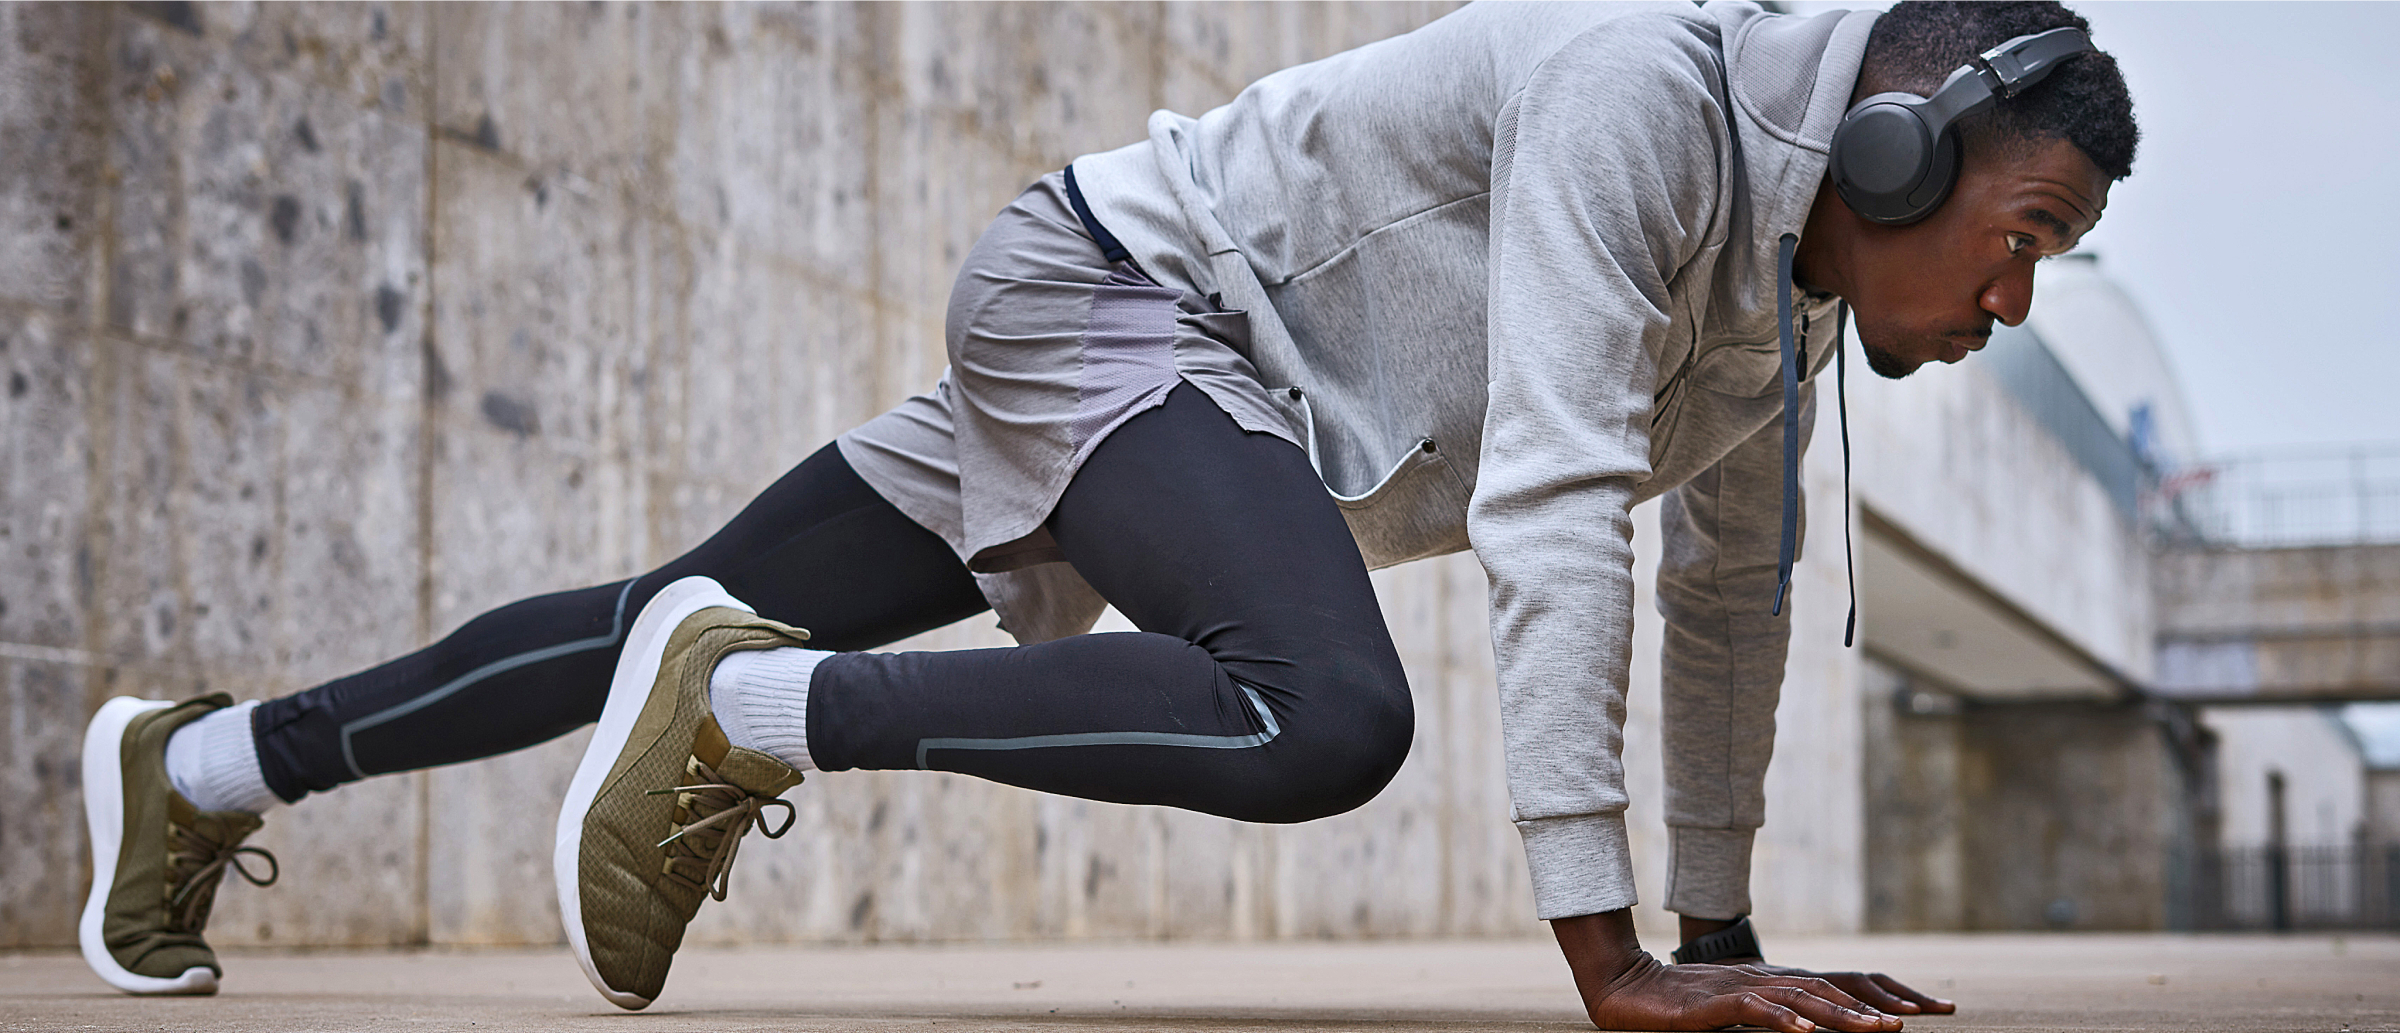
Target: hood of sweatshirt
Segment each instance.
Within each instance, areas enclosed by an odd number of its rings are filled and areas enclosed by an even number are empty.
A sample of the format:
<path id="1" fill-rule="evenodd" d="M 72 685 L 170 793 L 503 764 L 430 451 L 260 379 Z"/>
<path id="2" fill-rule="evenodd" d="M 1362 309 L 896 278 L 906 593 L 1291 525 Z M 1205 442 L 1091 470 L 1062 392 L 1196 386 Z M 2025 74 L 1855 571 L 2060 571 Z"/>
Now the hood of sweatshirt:
<path id="1" fill-rule="evenodd" d="M 1733 125 L 1746 191 L 1736 192 L 1737 202 L 1756 206 L 1756 212 L 1734 214 L 1731 240 L 1717 267 L 1712 305 L 1737 314 L 1752 340 L 1770 340 L 1775 334 L 1776 293 L 1792 291 L 1777 270 L 1778 243 L 1783 234 L 1799 235 L 1825 179 L 1832 136 L 1847 111 L 1863 59 L 1867 37 L 1878 15 L 1870 11 L 1833 11 L 1809 17 L 1766 14 L 1751 3 L 1721 0 L 1707 4 L 1701 12 L 1721 25 Z M 1795 304 L 1814 315 L 1832 303 L 1831 296 L 1794 295 Z M 1820 367 L 1827 356 L 1811 350 L 1809 369 Z"/>

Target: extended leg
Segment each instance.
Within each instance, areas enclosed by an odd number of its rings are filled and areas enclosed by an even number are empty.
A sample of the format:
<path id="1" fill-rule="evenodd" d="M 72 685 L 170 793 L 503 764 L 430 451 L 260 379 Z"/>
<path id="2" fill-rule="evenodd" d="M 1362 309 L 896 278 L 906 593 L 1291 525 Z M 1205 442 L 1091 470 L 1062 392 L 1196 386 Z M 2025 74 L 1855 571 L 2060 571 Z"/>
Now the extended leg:
<path id="1" fill-rule="evenodd" d="M 480 615 L 434 645 L 395 661 L 259 706 L 252 719 L 263 775 L 277 795 L 288 801 L 366 776 L 471 760 L 535 745 L 590 723 L 600 712 L 626 627 L 658 588 L 687 575 L 710 575 L 769 617 L 812 630 L 812 645 L 851 650 L 877 646 L 978 613 L 987 606 L 968 572 L 939 537 L 912 522 L 868 487 L 829 444 L 778 481 L 707 542 L 658 570 L 631 580 L 523 600 Z"/>

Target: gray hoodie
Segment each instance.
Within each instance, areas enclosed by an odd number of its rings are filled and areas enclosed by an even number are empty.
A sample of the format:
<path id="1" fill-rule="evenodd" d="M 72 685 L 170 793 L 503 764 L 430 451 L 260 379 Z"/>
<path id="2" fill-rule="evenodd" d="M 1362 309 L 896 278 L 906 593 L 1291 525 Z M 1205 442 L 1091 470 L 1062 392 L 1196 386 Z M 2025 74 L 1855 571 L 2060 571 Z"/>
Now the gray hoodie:
<path id="1" fill-rule="evenodd" d="M 1370 566 L 1472 548 L 1488 572 L 1509 782 L 1541 918 L 1581 915 L 1634 904 L 1620 751 L 1633 615 L 1630 507 L 1665 495 L 1658 605 L 1668 625 L 1663 670 L 1672 910 L 1714 918 L 1749 912 L 1748 869 L 1788 638 L 1788 617 L 1772 617 L 1784 462 L 1777 313 L 1779 237 L 1799 232 L 1823 179 L 1827 144 L 1852 91 L 1874 15 L 1773 16 L 1746 2 L 1706 5 L 1475 4 L 1415 32 L 1274 74 L 1199 118 L 1156 112 L 1148 141 L 1073 163 L 1091 210 L 1154 278 L 1249 313 L 1249 357 L 1343 506 Z M 1809 373 L 1831 358 L 1832 298 L 1794 295 Z"/>

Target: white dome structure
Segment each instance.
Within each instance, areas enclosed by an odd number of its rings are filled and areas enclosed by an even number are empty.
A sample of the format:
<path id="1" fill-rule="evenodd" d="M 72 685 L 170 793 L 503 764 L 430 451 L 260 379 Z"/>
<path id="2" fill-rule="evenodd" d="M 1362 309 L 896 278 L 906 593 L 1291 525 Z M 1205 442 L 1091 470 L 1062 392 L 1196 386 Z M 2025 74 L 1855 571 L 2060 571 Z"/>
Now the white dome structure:
<path id="1" fill-rule="evenodd" d="M 2040 264 L 2028 325 L 2067 369 L 2113 430 L 2150 454 L 2145 456 L 2162 469 L 2193 460 L 2201 451 L 2188 406 L 2173 368 L 2146 319 L 2128 295 L 2105 274 L 2096 254 L 2077 252 Z M 2146 409 L 2149 415 L 2148 442 L 2133 426 L 2135 412 Z"/>

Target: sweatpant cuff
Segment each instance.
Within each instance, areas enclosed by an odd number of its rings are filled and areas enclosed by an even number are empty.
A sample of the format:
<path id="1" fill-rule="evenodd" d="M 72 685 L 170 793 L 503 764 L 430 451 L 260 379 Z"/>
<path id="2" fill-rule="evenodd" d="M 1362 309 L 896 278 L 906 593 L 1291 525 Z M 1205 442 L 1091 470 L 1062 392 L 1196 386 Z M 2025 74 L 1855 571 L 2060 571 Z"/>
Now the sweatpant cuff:
<path id="1" fill-rule="evenodd" d="M 1546 920 L 1608 912 L 1634 905 L 1636 896 L 1626 828 L 1621 814 L 1600 814 L 1517 821 L 1528 860 L 1538 918 Z"/>
<path id="2" fill-rule="evenodd" d="M 1725 919 L 1751 913 L 1749 889 L 1750 863 L 1755 830 L 1694 827 L 1670 827 L 1670 852 L 1667 909 L 1694 918 Z"/>

